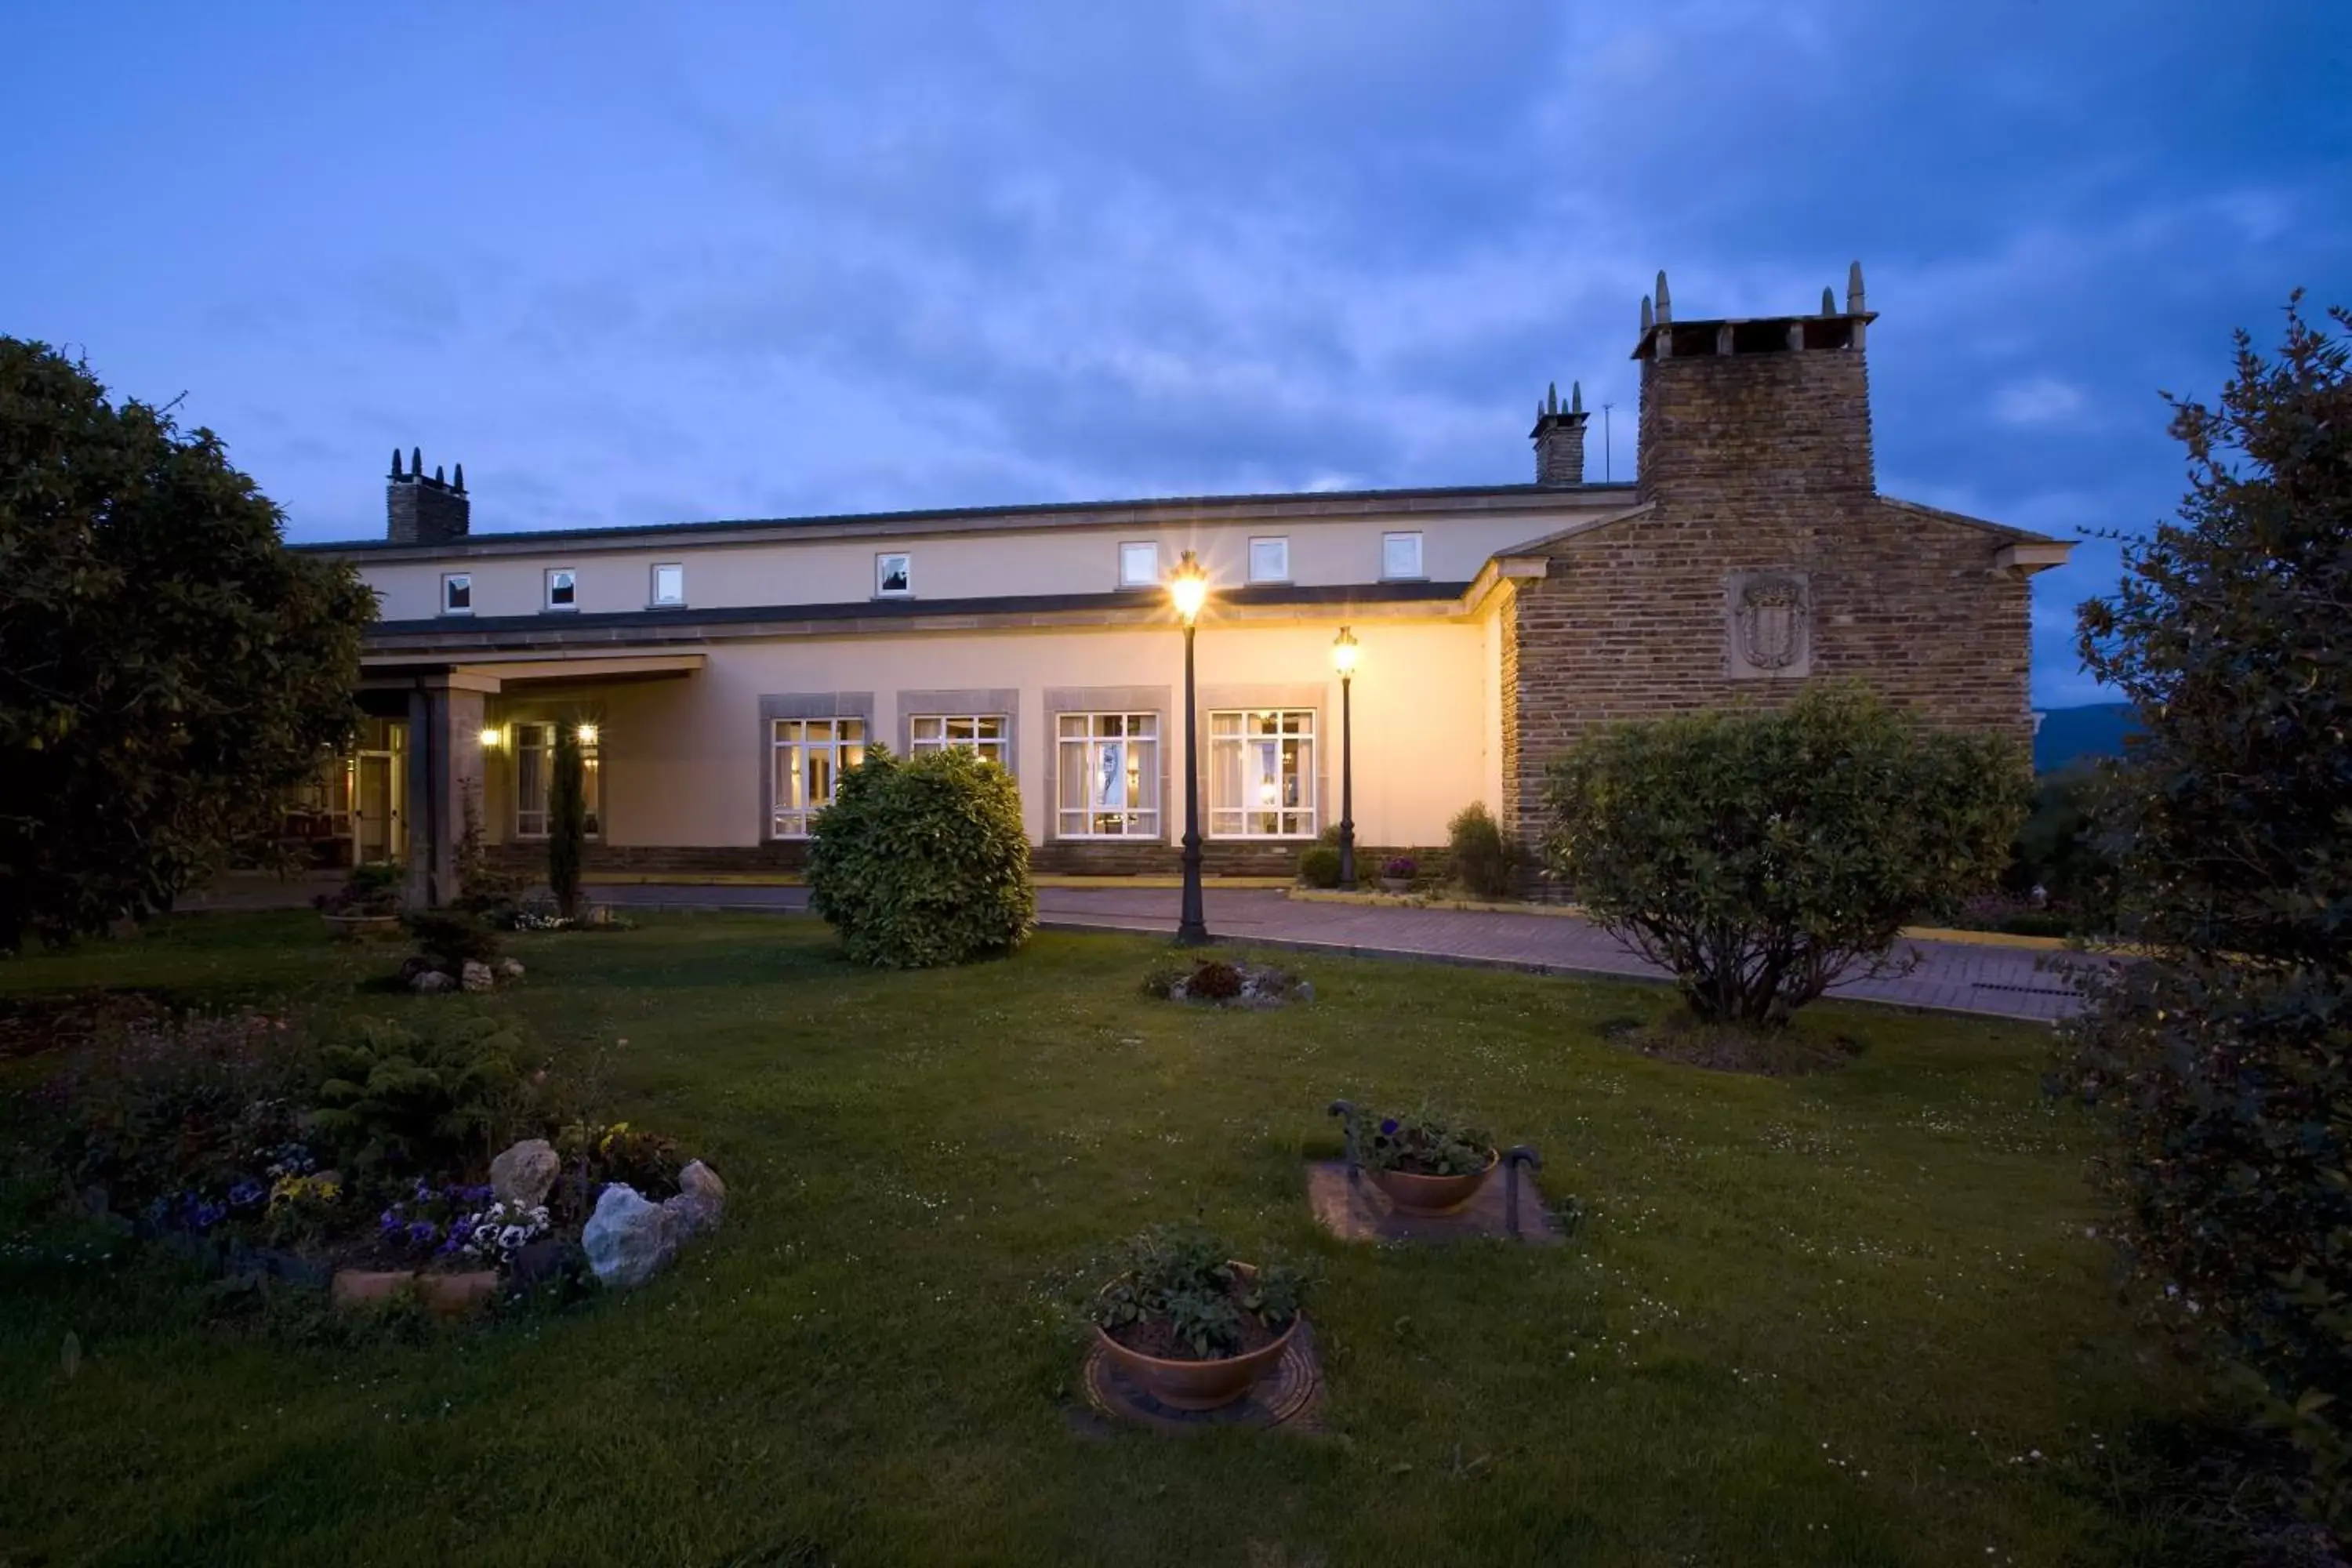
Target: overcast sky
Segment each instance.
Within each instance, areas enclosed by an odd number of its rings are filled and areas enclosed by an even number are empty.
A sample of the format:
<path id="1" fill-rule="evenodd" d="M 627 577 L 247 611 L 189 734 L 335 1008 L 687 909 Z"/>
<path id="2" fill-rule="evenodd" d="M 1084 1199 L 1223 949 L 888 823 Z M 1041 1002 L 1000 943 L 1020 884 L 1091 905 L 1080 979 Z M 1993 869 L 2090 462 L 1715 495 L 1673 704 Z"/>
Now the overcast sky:
<path id="1" fill-rule="evenodd" d="M 2144 527 L 2175 505 L 2183 475 L 2157 391 L 2211 395 L 2241 324 L 2272 344 L 2288 290 L 2352 300 L 2352 16 L 2343 0 L 2080 4 L 1658 0 L 1562 5 L 1365 0 L 902 4 L 845 5 L 15 5 L 0 14 L 0 331 L 68 344 L 113 386 L 217 429 L 307 540 L 378 536 L 393 446 L 465 465 L 479 531 L 1147 495 L 1528 480 L 1530 408 L 1547 381 L 1580 379 L 1593 408 L 1613 403 L 1615 475 L 1632 472 L 1636 300 L 1663 266 L 1683 317 L 1804 311 L 1860 258 L 1880 321 L 1870 341 L 1882 490 L 2055 533 Z M 2094 697 L 2072 653 L 2073 605 L 2115 581 L 2115 549 L 2095 542 L 2036 583 L 2036 699 L 2049 704 Z"/>

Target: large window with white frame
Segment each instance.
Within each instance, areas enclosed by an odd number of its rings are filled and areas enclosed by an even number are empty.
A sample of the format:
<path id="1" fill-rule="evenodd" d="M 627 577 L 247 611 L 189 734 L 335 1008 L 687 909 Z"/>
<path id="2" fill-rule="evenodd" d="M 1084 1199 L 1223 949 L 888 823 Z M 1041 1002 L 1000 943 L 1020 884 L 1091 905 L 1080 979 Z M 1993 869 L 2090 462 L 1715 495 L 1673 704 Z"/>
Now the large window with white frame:
<path id="1" fill-rule="evenodd" d="M 1155 712 L 1066 712 L 1056 715 L 1056 826 L 1059 837 L 1156 837 L 1160 835 L 1160 715 Z"/>
<path id="2" fill-rule="evenodd" d="M 1160 550 L 1157 542 L 1127 542 L 1119 545 L 1119 584 L 1122 588 L 1155 587 L 1160 581 Z"/>
<path id="3" fill-rule="evenodd" d="M 961 746 L 974 751 L 982 760 L 992 762 L 1010 772 L 1012 764 L 1009 716 L 1002 713 L 953 715 L 917 714 L 909 718 L 908 746 L 910 756 Z"/>
<path id="4" fill-rule="evenodd" d="M 1311 709 L 1214 710 L 1209 714 L 1209 834 L 1220 837 L 1263 838 L 1313 837 L 1318 830 L 1316 805 L 1315 737 L 1317 713 Z"/>
<path id="5" fill-rule="evenodd" d="M 551 722 L 525 722 L 513 725 L 515 768 L 515 836 L 520 838 L 543 838 L 548 836 L 556 725 Z M 601 753 L 597 726 L 584 723 L 577 728 L 583 760 L 583 789 L 587 837 L 595 837 L 601 834 Z"/>
<path id="6" fill-rule="evenodd" d="M 771 836 L 777 838 L 807 837 L 813 816 L 834 801 L 842 772 L 863 763 L 866 742 L 866 721 L 859 716 L 810 719 L 779 719 L 772 721 L 772 760 L 773 782 Z"/>
<path id="7" fill-rule="evenodd" d="M 1286 583 L 1291 580 L 1287 536 L 1263 536 L 1251 539 L 1249 548 L 1249 582 L 1254 583 Z"/>

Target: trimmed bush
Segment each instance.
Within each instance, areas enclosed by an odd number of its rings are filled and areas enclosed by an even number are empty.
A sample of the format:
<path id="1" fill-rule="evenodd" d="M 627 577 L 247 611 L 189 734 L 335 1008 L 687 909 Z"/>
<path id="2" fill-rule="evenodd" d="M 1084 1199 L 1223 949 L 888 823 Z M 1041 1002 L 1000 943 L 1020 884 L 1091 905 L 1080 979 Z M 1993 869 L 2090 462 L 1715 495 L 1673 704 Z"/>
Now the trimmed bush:
<path id="1" fill-rule="evenodd" d="M 1318 844 L 1301 851 L 1297 865 L 1297 879 L 1307 886 L 1322 889 L 1336 888 L 1339 880 L 1341 865 L 1340 852 L 1336 847 Z"/>
<path id="2" fill-rule="evenodd" d="M 876 745 L 860 766 L 843 773 L 835 801 L 812 822 L 807 876 L 812 909 L 835 926 L 851 959 L 881 967 L 917 968 L 961 963 L 1018 947 L 1034 927 L 1035 903 L 1017 789 L 1009 773 L 964 748 L 951 748 L 903 762 Z"/>
<path id="3" fill-rule="evenodd" d="M 2006 863 L 2031 784 L 2023 749 L 2002 738 L 1927 731 L 1858 683 L 1812 685 L 1780 710 L 1712 711 L 1606 727 L 1554 765 L 1547 800 L 1553 825 L 1547 858 L 1600 924 L 1672 973 L 1693 1012 L 1704 1021 L 1776 1028 L 1843 973 L 1884 973 L 1901 926 L 1921 910 L 1950 909 L 1961 896 L 1991 885 Z"/>
<path id="4" fill-rule="evenodd" d="M 1454 875 L 1468 891 L 1480 898 L 1496 899 L 1507 897 L 1516 890 L 1517 858 L 1513 847 L 1505 840 L 1497 822 L 1483 802 L 1473 802 L 1457 814 L 1448 826 L 1450 855 Z"/>

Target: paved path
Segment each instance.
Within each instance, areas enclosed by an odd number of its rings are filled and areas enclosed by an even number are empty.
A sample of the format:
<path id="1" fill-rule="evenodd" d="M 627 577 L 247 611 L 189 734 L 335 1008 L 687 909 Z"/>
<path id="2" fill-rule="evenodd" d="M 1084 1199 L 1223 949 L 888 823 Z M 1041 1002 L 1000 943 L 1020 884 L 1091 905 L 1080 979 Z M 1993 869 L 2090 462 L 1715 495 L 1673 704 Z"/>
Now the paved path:
<path id="1" fill-rule="evenodd" d="M 1205 893 L 1205 919 L 1213 933 L 1223 939 L 1314 951 L 1507 967 L 1541 973 L 1661 979 L 1664 973 L 1584 920 L 1571 916 L 1388 908 L 1288 900 L 1280 890 L 1210 889 Z M 1847 982 L 1832 988 L 1836 996 L 1909 1006 L 2044 1021 L 2063 1017 L 2080 1007 L 2080 994 L 2063 969 L 2047 966 L 2045 960 L 2074 966 L 2100 961 L 2016 948 L 1947 942 L 1905 942 L 1920 962 L 1906 976 Z M 1037 894 L 1041 923 L 1048 928 L 1173 933 L 1181 895 L 1175 889 L 1043 889 Z M 590 889 L 600 901 L 640 907 L 805 910 L 806 890 L 798 888 L 639 884 Z"/>

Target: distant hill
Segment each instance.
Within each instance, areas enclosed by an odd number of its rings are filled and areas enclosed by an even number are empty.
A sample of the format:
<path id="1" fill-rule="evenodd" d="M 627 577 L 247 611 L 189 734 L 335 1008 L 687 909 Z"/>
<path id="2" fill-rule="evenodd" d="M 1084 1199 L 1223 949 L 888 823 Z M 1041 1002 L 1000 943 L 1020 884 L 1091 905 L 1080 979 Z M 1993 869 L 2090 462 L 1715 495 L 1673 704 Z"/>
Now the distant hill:
<path id="1" fill-rule="evenodd" d="M 2126 735 L 2139 732 L 2140 727 L 2128 703 L 2104 703 L 2045 710 L 2032 746 L 2035 771 L 2044 773 L 2058 770 L 2085 757 L 2122 755 Z"/>

